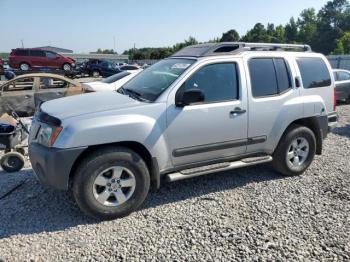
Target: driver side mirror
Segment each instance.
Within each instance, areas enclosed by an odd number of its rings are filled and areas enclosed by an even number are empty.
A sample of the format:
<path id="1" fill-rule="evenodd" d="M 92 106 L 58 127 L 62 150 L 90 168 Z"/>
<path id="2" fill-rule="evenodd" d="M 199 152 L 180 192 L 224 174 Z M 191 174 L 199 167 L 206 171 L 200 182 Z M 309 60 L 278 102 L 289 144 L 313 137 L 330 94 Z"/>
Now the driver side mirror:
<path id="1" fill-rule="evenodd" d="M 190 89 L 183 92 L 180 91 L 176 96 L 175 101 L 176 106 L 181 107 L 195 103 L 199 103 L 204 101 L 205 97 L 205 96 L 202 90 L 198 89 Z"/>

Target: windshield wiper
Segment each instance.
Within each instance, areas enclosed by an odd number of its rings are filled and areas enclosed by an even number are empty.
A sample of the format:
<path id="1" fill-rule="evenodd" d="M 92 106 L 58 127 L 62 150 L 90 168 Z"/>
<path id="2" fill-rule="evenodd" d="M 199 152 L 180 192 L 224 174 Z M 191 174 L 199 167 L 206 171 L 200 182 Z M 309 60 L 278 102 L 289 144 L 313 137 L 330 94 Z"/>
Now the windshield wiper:
<path id="1" fill-rule="evenodd" d="M 118 89 L 120 90 L 125 94 L 129 95 L 129 97 L 130 97 L 137 100 L 141 101 L 145 102 L 144 101 L 148 102 L 151 101 L 143 97 L 142 96 L 142 95 L 136 91 L 130 89 L 126 89 L 122 87 L 122 88 Z"/>

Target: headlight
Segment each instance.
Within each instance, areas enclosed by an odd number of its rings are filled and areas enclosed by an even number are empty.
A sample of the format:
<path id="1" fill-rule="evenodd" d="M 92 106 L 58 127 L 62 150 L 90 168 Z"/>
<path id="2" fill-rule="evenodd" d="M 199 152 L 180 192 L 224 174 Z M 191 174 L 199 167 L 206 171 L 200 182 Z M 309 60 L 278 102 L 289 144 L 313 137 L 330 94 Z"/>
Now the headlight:
<path id="1" fill-rule="evenodd" d="M 37 142 L 43 145 L 48 147 L 52 147 L 56 140 L 62 130 L 62 127 L 51 126 L 43 123 L 41 123 L 41 126 L 37 136 Z"/>

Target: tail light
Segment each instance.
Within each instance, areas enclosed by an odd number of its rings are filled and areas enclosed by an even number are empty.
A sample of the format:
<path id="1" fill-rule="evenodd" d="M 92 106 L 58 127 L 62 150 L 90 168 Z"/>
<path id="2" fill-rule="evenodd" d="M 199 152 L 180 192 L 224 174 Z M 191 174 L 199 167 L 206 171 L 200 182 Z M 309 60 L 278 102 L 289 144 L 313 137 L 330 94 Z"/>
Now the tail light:
<path id="1" fill-rule="evenodd" d="M 336 97 L 336 88 L 334 88 L 333 103 L 334 101 L 333 110 L 336 111 L 337 98 Z"/>

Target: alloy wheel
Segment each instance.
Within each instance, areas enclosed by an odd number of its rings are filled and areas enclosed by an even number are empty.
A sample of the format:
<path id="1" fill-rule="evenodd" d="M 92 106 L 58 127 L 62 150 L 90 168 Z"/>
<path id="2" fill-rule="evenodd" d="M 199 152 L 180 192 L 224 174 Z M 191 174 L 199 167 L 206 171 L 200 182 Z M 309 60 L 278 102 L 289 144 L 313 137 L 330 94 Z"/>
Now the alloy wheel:
<path id="1" fill-rule="evenodd" d="M 295 168 L 300 166 L 305 163 L 309 155 L 309 151 L 310 147 L 308 142 L 306 138 L 300 137 L 293 140 L 288 149 L 286 159 L 287 157 L 287 163 L 291 168 Z"/>
<path id="2" fill-rule="evenodd" d="M 96 200 L 101 204 L 105 206 L 114 207 L 118 206 L 124 203 L 129 200 L 132 196 L 135 190 L 136 186 L 136 180 L 134 174 L 128 169 L 124 167 L 120 166 L 113 166 L 99 173 L 94 182 L 93 187 L 93 194 Z"/>

